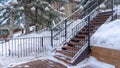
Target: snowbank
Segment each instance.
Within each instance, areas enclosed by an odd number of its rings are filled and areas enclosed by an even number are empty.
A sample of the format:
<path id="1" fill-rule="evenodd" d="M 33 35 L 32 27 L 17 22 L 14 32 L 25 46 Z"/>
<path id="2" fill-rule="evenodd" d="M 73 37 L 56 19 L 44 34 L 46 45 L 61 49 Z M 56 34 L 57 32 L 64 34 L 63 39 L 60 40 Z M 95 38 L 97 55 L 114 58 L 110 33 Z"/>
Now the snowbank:
<path id="1" fill-rule="evenodd" d="M 104 24 L 101 26 L 91 38 L 92 47 L 93 46 L 98 46 L 112 49 L 120 50 L 120 45 L 119 47 L 120 43 L 120 29 L 119 31 L 120 27 L 120 20 L 116 20 L 109 23 L 105 24 Z"/>

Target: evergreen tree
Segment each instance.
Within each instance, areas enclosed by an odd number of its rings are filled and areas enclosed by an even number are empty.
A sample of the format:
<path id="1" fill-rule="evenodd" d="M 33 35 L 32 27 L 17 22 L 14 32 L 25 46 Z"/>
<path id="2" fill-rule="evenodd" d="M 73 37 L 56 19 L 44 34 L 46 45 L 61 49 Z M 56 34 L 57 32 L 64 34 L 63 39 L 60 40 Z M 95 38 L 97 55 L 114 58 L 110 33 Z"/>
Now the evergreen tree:
<path id="1" fill-rule="evenodd" d="M 4 25 L 8 24 L 9 26 L 10 22 L 11 16 L 10 17 L 11 13 L 12 13 L 14 17 L 13 24 L 14 22 L 14 25 L 18 23 L 20 23 L 22 22 L 18 22 L 21 18 L 21 17 L 25 19 L 24 25 L 25 27 L 26 33 L 29 33 L 29 27 L 30 23 L 36 24 L 40 26 L 51 28 L 53 25 L 53 20 L 56 24 L 57 23 L 60 21 L 59 15 L 58 17 L 58 12 L 57 12 L 51 7 L 47 1 L 51 2 L 53 0 L 48 1 L 50 0 L 18 0 L 18 3 L 16 4 L 13 3 L 13 0 L 8 3 L 10 4 L 3 6 L 5 7 L 0 8 L 0 12 L 2 12 L 2 14 L 0 16 L 0 23 L 1 25 L 6 24 Z M 6 23 L 2 23 L 4 22 L 6 21 Z M 23 24 L 23 21 L 22 23 Z"/>

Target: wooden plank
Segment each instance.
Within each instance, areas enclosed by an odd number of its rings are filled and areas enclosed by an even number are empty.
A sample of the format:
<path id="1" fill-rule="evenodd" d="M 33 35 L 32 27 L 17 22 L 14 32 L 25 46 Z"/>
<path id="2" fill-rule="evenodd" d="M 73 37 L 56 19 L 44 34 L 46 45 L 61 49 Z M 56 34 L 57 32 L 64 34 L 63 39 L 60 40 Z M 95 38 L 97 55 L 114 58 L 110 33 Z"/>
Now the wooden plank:
<path id="1" fill-rule="evenodd" d="M 100 47 L 93 46 L 92 49 L 92 56 L 96 57 L 98 60 L 111 64 L 115 65 L 117 67 L 115 68 L 120 68 L 120 51 L 118 50 L 111 49 Z"/>
<path id="2" fill-rule="evenodd" d="M 24 63 L 16 66 L 12 68 L 68 68 L 65 66 L 59 63 L 51 60 L 44 60 L 44 59 L 41 59 L 41 60 L 31 61 L 31 62 Z M 26 67 L 25 66 L 26 66 Z M 28 66 L 28 67 L 27 67 Z"/>

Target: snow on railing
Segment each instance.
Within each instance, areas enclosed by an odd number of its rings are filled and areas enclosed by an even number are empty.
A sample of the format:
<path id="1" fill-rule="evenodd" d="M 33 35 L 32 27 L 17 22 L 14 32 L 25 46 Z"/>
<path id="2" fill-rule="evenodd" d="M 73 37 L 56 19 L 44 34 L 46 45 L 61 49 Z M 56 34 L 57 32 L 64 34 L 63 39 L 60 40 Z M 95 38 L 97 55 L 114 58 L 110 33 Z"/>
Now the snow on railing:
<path id="1" fill-rule="evenodd" d="M 117 11 L 113 11 L 113 15 L 110 16 L 105 22 L 105 23 L 109 23 L 113 18 L 114 21 L 114 17 L 117 17 Z"/>

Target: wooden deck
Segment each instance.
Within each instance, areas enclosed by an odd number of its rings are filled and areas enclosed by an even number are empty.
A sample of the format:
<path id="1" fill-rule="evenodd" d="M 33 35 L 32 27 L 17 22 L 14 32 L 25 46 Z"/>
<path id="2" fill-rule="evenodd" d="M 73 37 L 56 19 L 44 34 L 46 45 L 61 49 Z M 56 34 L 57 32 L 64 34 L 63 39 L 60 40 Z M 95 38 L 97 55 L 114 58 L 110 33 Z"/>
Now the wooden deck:
<path id="1" fill-rule="evenodd" d="M 23 64 L 18 65 L 12 68 L 67 68 L 67 67 L 57 62 L 51 60 L 47 60 L 43 59 L 41 60 L 37 60 L 32 62 L 28 62 Z"/>

